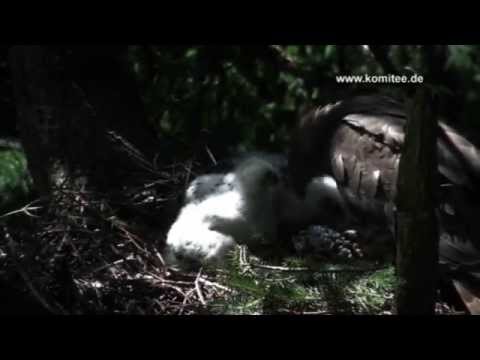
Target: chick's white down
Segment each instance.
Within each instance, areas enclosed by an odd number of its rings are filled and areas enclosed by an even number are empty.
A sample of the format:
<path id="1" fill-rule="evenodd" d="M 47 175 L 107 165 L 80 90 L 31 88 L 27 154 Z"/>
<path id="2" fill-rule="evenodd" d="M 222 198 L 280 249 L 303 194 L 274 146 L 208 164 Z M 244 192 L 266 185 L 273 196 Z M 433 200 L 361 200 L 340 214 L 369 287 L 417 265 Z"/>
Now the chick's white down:
<path id="1" fill-rule="evenodd" d="M 341 222 L 347 217 L 345 207 L 335 181 L 331 177 L 325 176 L 314 178 L 308 185 L 305 198 L 300 198 L 281 181 L 280 170 L 270 162 L 256 156 L 251 156 L 239 163 L 232 172 L 225 174 L 210 174 L 197 177 L 189 186 L 185 195 L 185 204 L 167 236 L 166 249 L 166 261 L 171 265 L 195 265 L 209 263 L 221 264 L 227 253 L 237 244 L 245 244 L 251 248 L 259 245 L 273 248 L 277 239 L 277 230 L 280 224 L 307 226 L 327 219 Z"/>
<path id="2" fill-rule="evenodd" d="M 266 242 L 270 242 L 276 239 L 277 224 L 278 220 L 275 209 L 275 199 L 280 188 L 279 175 L 271 164 L 261 159 L 253 157 L 245 160 L 236 167 L 233 172 L 223 175 L 219 174 L 203 175 L 194 180 L 189 186 L 185 195 L 185 204 L 177 219 L 168 232 L 166 244 L 166 262 L 172 265 L 184 265 L 188 262 L 192 263 L 221 262 L 228 251 L 236 244 L 250 244 L 260 239 Z"/>

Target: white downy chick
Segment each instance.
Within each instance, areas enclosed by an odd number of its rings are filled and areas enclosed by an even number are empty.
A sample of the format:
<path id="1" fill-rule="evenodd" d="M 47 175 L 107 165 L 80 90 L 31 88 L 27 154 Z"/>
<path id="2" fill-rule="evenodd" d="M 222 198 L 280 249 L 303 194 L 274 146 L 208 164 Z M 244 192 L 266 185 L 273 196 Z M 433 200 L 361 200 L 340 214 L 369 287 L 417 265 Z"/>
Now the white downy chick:
<path id="1" fill-rule="evenodd" d="M 166 243 L 166 262 L 171 265 L 181 265 L 215 263 L 220 264 L 229 250 L 233 248 L 235 244 L 246 244 L 253 247 L 266 244 L 275 241 L 278 221 L 275 207 L 279 186 L 279 176 L 272 165 L 266 161 L 252 156 L 241 162 L 232 172 L 225 175 L 215 174 L 200 176 L 191 183 L 186 192 L 186 203 L 175 222 L 169 230 Z"/>

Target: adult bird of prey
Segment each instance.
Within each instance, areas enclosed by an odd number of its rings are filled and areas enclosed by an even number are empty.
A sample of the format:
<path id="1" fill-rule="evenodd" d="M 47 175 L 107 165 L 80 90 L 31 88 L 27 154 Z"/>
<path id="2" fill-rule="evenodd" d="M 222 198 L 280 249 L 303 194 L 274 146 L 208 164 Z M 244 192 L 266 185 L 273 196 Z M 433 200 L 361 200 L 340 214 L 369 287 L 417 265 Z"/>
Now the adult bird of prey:
<path id="1" fill-rule="evenodd" d="M 314 109 L 302 118 L 292 137 L 289 159 L 289 174 L 296 192 L 301 196 L 305 195 L 307 185 L 313 177 L 323 174 L 331 176 L 336 182 L 342 198 L 346 204 L 352 221 L 360 226 L 377 227 L 391 233 L 393 222 L 393 204 L 396 192 L 399 161 L 404 140 L 404 129 L 406 122 L 406 112 L 402 104 L 388 97 L 377 95 L 356 97 Z M 437 192 L 439 203 L 438 215 L 440 231 L 439 248 L 439 265 L 443 278 L 452 279 L 457 290 L 471 313 L 480 313 L 480 235 L 477 224 L 480 207 L 480 153 L 477 147 L 457 130 L 439 120 L 437 148 L 439 186 Z M 393 236 L 389 236 L 393 246 Z"/>

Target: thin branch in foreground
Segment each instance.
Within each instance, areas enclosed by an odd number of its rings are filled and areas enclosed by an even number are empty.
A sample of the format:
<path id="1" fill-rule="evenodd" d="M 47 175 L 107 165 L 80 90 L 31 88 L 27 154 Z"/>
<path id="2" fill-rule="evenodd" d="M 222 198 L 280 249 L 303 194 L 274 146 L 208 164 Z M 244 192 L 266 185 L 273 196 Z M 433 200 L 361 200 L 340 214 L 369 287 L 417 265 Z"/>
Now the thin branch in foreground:
<path id="1" fill-rule="evenodd" d="M 115 261 L 101 266 L 91 271 L 91 273 L 96 273 L 106 269 L 108 269 L 112 267 L 120 264 L 124 262 L 128 259 L 123 258 L 125 259 L 120 259 Z"/>
<path id="2" fill-rule="evenodd" d="M 217 165 L 217 161 L 215 157 L 211 151 L 208 146 L 205 146 L 205 149 L 209 157 L 213 164 L 214 165 L 216 166 Z"/>
<path id="3" fill-rule="evenodd" d="M 37 199 L 27 204 L 21 208 L 7 213 L 0 216 L 0 218 L 8 217 L 9 216 L 20 213 L 23 213 L 30 217 L 38 217 L 40 216 L 31 213 L 30 211 L 34 211 L 42 209 L 42 207 L 40 206 L 31 206 L 35 203 L 39 201 L 39 199 Z"/>
<path id="4" fill-rule="evenodd" d="M 215 282 L 210 281 L 201 277 L 197 280 L 200 282 L 205 284 L 206 285 L 210 286 L 215 287 L 222 290 L 230 293 L 234 291 L 233 290 L 227 287 L 222 285 Z"/>
<path id="5" fill-rule="evenodd" d="M 323 315 L 332 314 L 328 311 L 324 311 L 326 310 L 322 311 L 309 311 L 301 312 L 302 315 Z"/>
<path id="6" fill-rule="evenodd" d="M 181 307 L 178 313 L 178 315 L 182 315 L 184 310 L 187 303 L 187 302 L 195 290 L 196 289 L 192 289 L 188 291 L 187 294 L 185 294 Z"/>
<path id="7" fill-rule="evenodd" d="M 309 271 L 312 270 L 306 267 L 292 267 L 276 266 L 257 264 L 251 264 L 251 266 L 258 268 L 260 268 L 270 270 L 280 271 L 289 272 L 305 271 Z"/>

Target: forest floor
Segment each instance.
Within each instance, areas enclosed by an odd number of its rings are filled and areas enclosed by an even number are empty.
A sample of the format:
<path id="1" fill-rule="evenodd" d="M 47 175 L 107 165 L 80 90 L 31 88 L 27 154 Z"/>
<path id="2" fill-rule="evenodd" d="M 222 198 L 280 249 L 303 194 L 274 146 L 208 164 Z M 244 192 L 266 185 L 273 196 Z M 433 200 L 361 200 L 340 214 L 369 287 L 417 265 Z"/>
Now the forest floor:
<path id="1" fill-rule="evenodd" d="M 28 269 L 18 261 L 11 261 L 2 249 L 0 259 L 0 271 L 26 295 L 35 298 L 58 314 L 120 314 L 175 315 L 212 314 L 231 315 L 266 315 L 279 314 L 302 315 L 326 315 L 347 314 L 392 315 L 393 309 L 395 276 L 393 266 L 380 266 L 358 260 L 349 264 L 324 263 L 314 266 L 303 259 L 295 258 L 286 259 L 282 265 L 270 265 L 250 255 L 244 247 L 237 247 L 223 269 L 204 268 L 194 272 L 176 272 L 163 267 L 160 254 L 146 248 L 140 251 L 141 245 L 136 251 L 118 260 L 96 267 L 95 271 L 85 272 L 82 277 L 81 271 L 70 271 L 60 274 L 35 273 L 32 267 Z M 437 303 L 437 314 L 453 314 L 458 313 L 444 303 Z M 12 309 L 13 313 L 21 313 L 23 309 Z"/>

